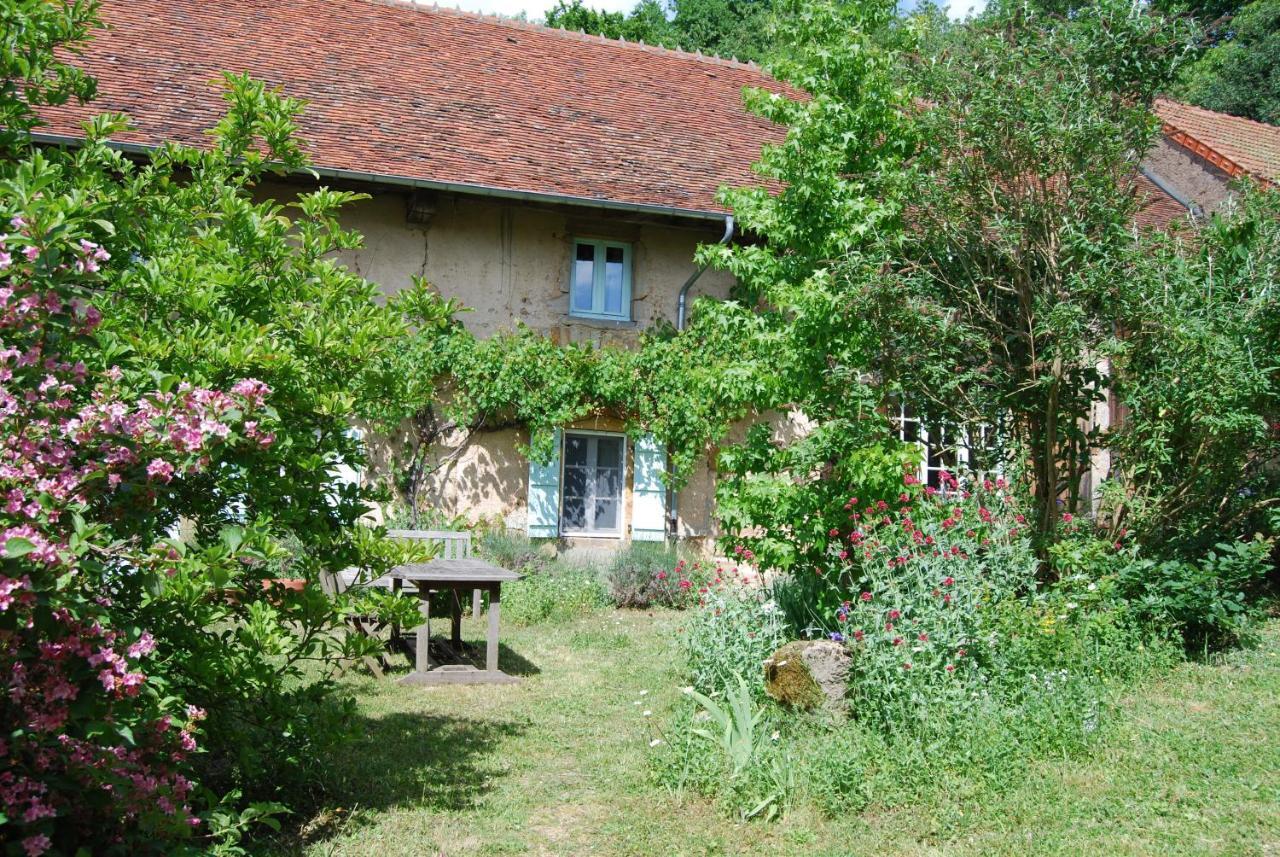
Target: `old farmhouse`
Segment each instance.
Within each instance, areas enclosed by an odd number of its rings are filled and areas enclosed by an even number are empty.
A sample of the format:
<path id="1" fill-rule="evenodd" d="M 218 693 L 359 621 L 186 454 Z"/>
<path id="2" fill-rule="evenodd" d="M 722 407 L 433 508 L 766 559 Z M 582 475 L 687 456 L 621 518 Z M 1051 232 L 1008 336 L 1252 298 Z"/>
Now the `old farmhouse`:
<path id="1" fill-rule="evenodd" d="M 744 111 L 743 87 L 782 88 L 754 65 L 392 0 L 104 0 L 102 14 L 110 29 L 98 33 L 82 63 L 100 79 L 100 98 L 89 107 L 52 109 L 38 139 L 45 143 L 75 145 L 82 120 L 93 112 L 124 111 L 137 127 L 116 142 L 139 155 L 167 140 L 200 145 L 223 110 L 218 82 L 223 71 L 246 72 L 308 102 L 301 129 L 321 183 L 372 194 L 347 212 L 346 223 L 366 235 L 365 247 L 344 261 L 388 292 L 404 288 L 415 274 L 472 309 L 461 320 L 480 336 L 523 323 L 559 341 L 626 345 L 659 319 L 676 322 L 682 295 L 725 297 L 733 283 L 715 270 L 698 276 L 692 258 L 698 243 L 737 240 L 730 213 L 717 203 L 718 187 L 753 183 L 751 167 L 763 142 L 781 137 L 781 130 Z M 670 499 L 660 478 L 665 455 L 657 443 L 628 440 L 619 420 L 601 418 L 563 427 L 558 457 L 549 465 L 531 464 L 518 454 L 518 430 L 483 433 L 433 475 L 428 501 L 448 514 L 497 517 L 533 535 L 605 545 L 630 539 L 703 538 L 714 535 L 713 466 L 705 461 L 679 496 Z M 1280 182 L 1280 129 L 1171 102 L 1160 102 L 1165 135 L 1140 168 L 1139 190 L 1149 198 L 1141 224 L 1158 228 L 1195 221 L 1224 205 L 1235 177 Z M 933 443 L 924 464 L 926 479 L 965 454 Z M 314 178 L 302 175 L 261 191 L 285 199 Z"/>

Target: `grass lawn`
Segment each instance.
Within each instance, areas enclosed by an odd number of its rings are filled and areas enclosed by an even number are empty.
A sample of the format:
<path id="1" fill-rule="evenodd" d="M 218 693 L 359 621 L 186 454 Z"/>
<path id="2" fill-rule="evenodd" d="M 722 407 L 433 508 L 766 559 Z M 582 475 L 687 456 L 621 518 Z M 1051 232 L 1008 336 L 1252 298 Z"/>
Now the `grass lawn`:
<path id="1" fill-rule="evenodd" d="M 940 795 L 927 806 L 869 812 L 834 821 L 801 807 L 779 823 L 737 822 L 695 795 L 677 798 L 651 779 L 648 743 L 679 698 L 678 613 L 607 612 L 564 624 L 505 629 L 503 668 L 526 675 L 520 686 L 412 688 L 353 674 L 348 680 L 360 699 L 363 738 L 331 760 L 323 787 L 328 808 L 304 827 L 305 843 L 284 851 L 312 855 L 637 855 L 1084 854 L 1183 854 L 1280 855 L 1280 622 L 1269 623 L 1259 648 L 1234 653 L 1216 665 L 1188 664 L 1131 696 L 1100 750 L 1085 760 L 1048 760 L 1026 771 L 1024 779 L 976 799 Z M 468 622 L 468 639 L 481 637 L 480 625 Z"/>

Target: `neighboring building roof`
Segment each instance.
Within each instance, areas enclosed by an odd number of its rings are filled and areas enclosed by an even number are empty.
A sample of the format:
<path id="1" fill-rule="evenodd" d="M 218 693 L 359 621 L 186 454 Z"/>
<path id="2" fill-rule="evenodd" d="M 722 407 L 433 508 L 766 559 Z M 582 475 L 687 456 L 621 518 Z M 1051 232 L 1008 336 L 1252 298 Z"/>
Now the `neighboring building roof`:
<path id="1" fill-rule="evenodd" d="M 1175 101 L 1160 99 L 1155 102 L 1155 112 L 1164 124 L 1164 132 L 1167 137 L 1208 161 L 1234 178 L 1246 174 L 1267 184 L 1280 183 L 1280 127 L 1212 111 Z"/>
<path id="2" fill-rule="evenodd" d="M 1158 186 L 1146 175 L 1139 172 L 1134 178 L 1134 189 L 1141 204 L 1133 219 L 1140 228 L 1167 231 L 1176 223 L 1189 224 L 1191 212 L 1187 205 L 1175 198 L 1165 189 Z"/>
<path id="3" fill-rule="evenodd" d="M 107 111 L 127 112 L 138 129 L 115 139 L 148 147 L 170 140 L 200 145 L 224 110 L 219 84 L 222 71 L 246 72 L 308 102 L 300 132 L 316 167 L 357 178 L 386 177 L 453 190 L 497 190 L 508 196 L 551 200 L 563 197 L 607 206 L 717 216 L 725 210 L 714 199 L 719 186 L 759 183 L 750 169 L 764 140 L 781 138 L 782 130 L 744 110 L 741 93 L 746 86 L 782 88 L 754 65 L 562 31 L 514 21 L 383 0 L 104 0 L 100 13 L 110 29 L 98 32 L 78 63 L 99 79 L 99 98 L 89 105 L 45 109 L 50 135 L 76 137 L 84 117 Z"/>

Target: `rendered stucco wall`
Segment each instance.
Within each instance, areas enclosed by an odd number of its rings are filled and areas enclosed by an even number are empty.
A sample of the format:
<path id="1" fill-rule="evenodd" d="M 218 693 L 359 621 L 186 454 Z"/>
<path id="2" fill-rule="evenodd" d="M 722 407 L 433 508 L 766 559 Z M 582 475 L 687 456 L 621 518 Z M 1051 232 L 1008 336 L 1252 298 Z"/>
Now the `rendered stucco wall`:
<path id="1" fill-rule="evenodd" d="M 407 286 L 412 275 L 423 276 L 446 297 L 457 299 L 473 310 L 459 316 L 465 325 L 480 337 L 514 327 L 516 320 L 565 342 L 589 341 L 625 345 L 635 341 L 638 333 L 661 318 L 674 320 L 678 290 L 693 270 L 693 254 L 699 243 L 718 240 L 720 227 L 710 222 L 705 229 L 684 229 L 654 224 L 632 223 L 607 217 L 573 216 L 555 211 L 455 197 L 442 197 L 428 225 L 407 223 L 405 194 L 383 193 L 349 208 L 342 218 L 344 227 L 357 229 L 365 235 L 365 247 L 343 259 L 353 269 L 391 293 Z M 632 280 L 633 323 L 627 324 L 572 318 L 568 314 L 568 287 L 573 238 L 592 237 L 628 241 L 633 245 Z M 690 296 L 726 297 L 732 280 L 723 272 L 709 271 L 698 282 Z"/>
<path id="2" fill-rule="evenodd" d="M 343 225 L 364 234 L 364 248 L 344 255 L 343 262 L 390 294 L 409 285 L 413 276 L 423 276 L 446 297 L 456 299 L 471 309 L 458 317 L 473 333 L 482 337 L 513 328 L 518 320 L 560 342 L 587 342 L 625 347 L 636 343 L 639 333 L 662 318 L 674 322 L 678 290 L 694 270 L 693 255 L 698 243 L 717 241 L 721 231 L 716 223 L 693 229 L 458 197 L 442 196 L 434 201 L 435 210 L 426 225 L 407 222 L 407 193 L 384 192 L 349 207 L 342 216 Z M 501 519 L 511 528 L 525 527 L 528 463 L 518 448 L 528 440 L 522 430 L 506 429 L 473 435 L 464 446 L 461 433 L 433 454 L 438 467 L 426 483 L 424 502 L 447 515 Z M 632 324 L 572 318 L 568 314 L 569 271 L 574 237 L 606 238 L 632 243 Z M 713 535 L 714 475 L 708 460 L 699 462 L 679 497 L 681 537 L 696 538 Z M 395 438 L 372 439 L 374 478 L 389 476 L 399 444 Z M 732 280 L 722 272 L 706 271 L 692 291 L 691 300 L 703 295 L 726 298 Z M 621 431 L 621 422 L 602 419 L 572 427 Z M 632 462 L 628 453 L 624 508 L 630 525 Z M 283 185 L 263 188 L 264 196 L 287 199 L 297 188 Z"/>

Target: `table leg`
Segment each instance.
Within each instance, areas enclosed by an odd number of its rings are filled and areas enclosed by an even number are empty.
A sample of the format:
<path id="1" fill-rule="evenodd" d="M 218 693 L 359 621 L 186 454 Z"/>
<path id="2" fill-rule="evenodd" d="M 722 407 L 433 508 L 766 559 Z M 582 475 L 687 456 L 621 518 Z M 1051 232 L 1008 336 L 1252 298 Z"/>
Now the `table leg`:
<path id="1" fill-rule="evenodd" d="M 391 647 L 393 650 L 399 646 L 401 634 L 401 629 L 398 623 L 391 624 Z M 402 591 L 403 581 L 399 578 L 393 578 L 392 583 L 392 590 L 395 595 L 400 595 Z"/>
<path id="2" fill-rule="evenodd" d="M 420 611 L 423 617 L 423 624 L 417 629 L 416 650 L 416 671 L 420 673 L 426 673 L 430 668 L 429 646 L 430 626 L 430 591 L 424 583 L 419 583 Z"/>
<path id="3" fill-rule="evenodd" d="M 459 657 L 462 655 L 462 639 L 461 635 L 462 613 L 462 604 L 459 591 L 455 589 L 451 591 L 451 642 Z"/>
<path id="4" fill-rule="evenodd" d="M 500 599 L 500 584 L 493 584 L 489 587 L 490 603 L 488 615 L 488 628 L 486 658 L 486 671 L 493 672 L 498 672 L 498 650 Z"/>
<path id="5" fill-rule="evenodd" d="M 482 589 L 473 589 L 472 608 L 472 619 L 477 620 L 481 617 L 482 601 Z"/>

